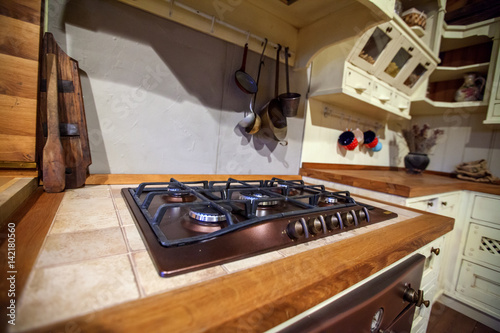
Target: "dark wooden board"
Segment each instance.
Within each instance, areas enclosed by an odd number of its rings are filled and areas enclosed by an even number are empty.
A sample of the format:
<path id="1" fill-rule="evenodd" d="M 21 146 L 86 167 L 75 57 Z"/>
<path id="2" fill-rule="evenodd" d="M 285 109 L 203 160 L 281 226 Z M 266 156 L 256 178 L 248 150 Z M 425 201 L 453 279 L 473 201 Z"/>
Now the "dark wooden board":
<path id="1" fill-rule="evenodd" d="M 61 135 L 61 141 L 65 155 L 66 173 L 66 188 L 77 188 L 83 186 L 88 175 L 88 167 L 91 163 L 90 148 L 89 144 L 83 98 L 79 73 L 78 62 L 70 57 L 59 47 L 52 34 L 46 32 L 42 44 L 43 52 L 56 54 L 58 59 L 59 109 L 59 122 L 63 124 L 74 124 L 77 126 L 79 135 L 73 136 L 67 136 Z M 46 139 L 43 128 L 47 122 L 46 105 L 47 105 L 46 92 L 44 88 L 47 76 L 42 65 L 41 78 L 39 111 L 37 123 L 37 161 L 39 165 L 43 165 L 42 152 Z M 46 60 L 42 58 L 42 63 Z"/>

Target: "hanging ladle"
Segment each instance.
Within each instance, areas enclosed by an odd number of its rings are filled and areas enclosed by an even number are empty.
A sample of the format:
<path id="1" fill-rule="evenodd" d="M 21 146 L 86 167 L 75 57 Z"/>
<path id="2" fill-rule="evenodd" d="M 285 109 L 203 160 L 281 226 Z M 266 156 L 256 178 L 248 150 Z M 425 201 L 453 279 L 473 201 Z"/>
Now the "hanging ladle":
<path id="1" fill-rule="evenodd" d="M 238 87 L 244 92 L 250 94 L 255 94 L 257 91 L 257 84 L 253 78 L 249 74 L 245 72 L 246 61 L 248 50 L 248 43 L 246 43 L 244 49 L 242 64 L 241 68 L 235 72 L 235 81 Z"/>
<path id="2" fill-rule="evenodd" d="M 260 130 L 261 126 L 261 118 L 255 111 L 256 100 L 257 92 L 254 93 L 253 100 L 253 104 L 250 100 L 250 109 L 251 113 L 239 122 L 239 126 L 243 127 L 247 133 L 251 134 L 255 134 Z M 268 40 L 266 37 L 262 53 L 260 58 L 257 79 L 257 88 L 259 83 L 261 68 L 264 63 L 263 59 Z"/>
<path id="3" fill-rule="evenodd" d="M 298 109 L 301 95 L 297 93 L 291 93 L 289 85 L 289 68 L 288 63 L 289 51 L 288 53 L 289 48 L 286 46 L 285 50 L 286 78 L 287 92 L 279 95 L 279 99 L 282 105 L 283 113 L 286 117 L 296 117 Z"/>

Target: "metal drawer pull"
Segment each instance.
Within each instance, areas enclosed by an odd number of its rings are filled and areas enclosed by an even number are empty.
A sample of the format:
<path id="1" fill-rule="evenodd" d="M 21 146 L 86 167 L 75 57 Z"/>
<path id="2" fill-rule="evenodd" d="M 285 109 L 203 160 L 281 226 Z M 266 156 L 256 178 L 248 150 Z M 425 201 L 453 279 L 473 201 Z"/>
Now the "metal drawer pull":
<path id="1" fill-rule="evenodd" d="M 431 253 L 434 253 L 437 257 L 440 253 L 440 248 L 433 248 L 432 246 L 431 251 Z"/>
<path id="2" fill-rule="evenodd" d="M 431 201 L 430 200 L 427 204 L 428 207 L 433 207 L 433 202 Z"/>
<path id="3" fill-rule="evenodd" d="M 446 207 L 447 206 L 447 202 L 446 201 L 442 201 L 444 202 L 441 202 L 441 205 Z"/>

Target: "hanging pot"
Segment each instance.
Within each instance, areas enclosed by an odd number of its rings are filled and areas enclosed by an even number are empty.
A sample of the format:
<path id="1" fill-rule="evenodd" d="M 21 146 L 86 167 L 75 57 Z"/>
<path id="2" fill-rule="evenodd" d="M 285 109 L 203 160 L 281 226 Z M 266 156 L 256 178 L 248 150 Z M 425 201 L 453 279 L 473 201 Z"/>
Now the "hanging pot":
<path id="1" fill-rule="evenodd" d="M 289 72 L 288 59 L 289 55 L 288 50 L 290 49 L 286 46 L 285 51 L 286 77 L 287 93 L 282 93 L 284 94 L 278 95 L 282 105 L 283 113 L 286 117 L 296 117 L 298 109 L 301 95 L 297 93 L 291 93 L 289 86 Z"/>
<path id="2" fill-rule="evenodd" d="M 262 115 L 262 119 L 265 124 L 269 127 L 273 135 L 275 140 L 282 142 L 283 145 L 287 145 L 284 140 L 286 136 L 287 132 L 287 120 L 283 113 L 283 112 L 279 98 L 279 57 L 281 49 L 281 45 L 278 45 L 277 53 L 276 66 L 275 97 L 268 103 L 267 108 L 265 107 Z"/>

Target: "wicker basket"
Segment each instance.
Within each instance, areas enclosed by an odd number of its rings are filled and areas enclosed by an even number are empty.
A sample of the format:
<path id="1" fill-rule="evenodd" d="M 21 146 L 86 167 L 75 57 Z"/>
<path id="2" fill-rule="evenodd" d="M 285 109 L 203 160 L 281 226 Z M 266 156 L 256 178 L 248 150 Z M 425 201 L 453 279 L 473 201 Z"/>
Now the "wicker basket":
<path id="1" fill-rule="evenodd" d="M 425 29 L 427 16 L 425 13 L 413 8 L 410 9 L 402 13 L 402 17 L 406 24 L 411 27 L 414 26 L 419 26 L 424 29 Z"/>

